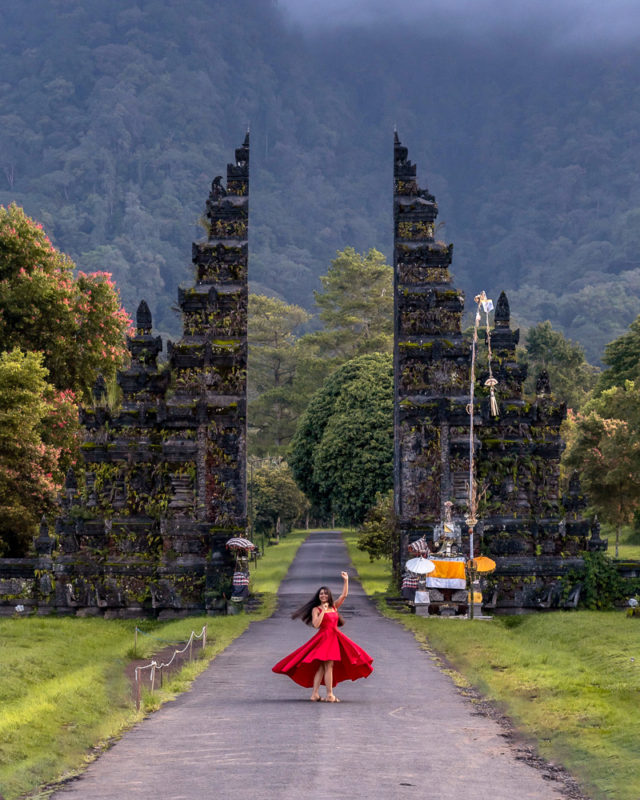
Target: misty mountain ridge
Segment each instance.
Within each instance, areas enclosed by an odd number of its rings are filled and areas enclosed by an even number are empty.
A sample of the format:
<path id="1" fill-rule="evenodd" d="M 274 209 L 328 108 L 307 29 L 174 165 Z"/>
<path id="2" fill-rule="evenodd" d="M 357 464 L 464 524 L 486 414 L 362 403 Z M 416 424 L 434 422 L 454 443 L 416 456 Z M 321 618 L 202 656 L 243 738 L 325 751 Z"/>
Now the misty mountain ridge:
<path id="1" fill-rule="evenodd" d="M 440 29 L 405 23 L 300 29 L 283 4 L 258 0 L 190 0 L 186 3 L 138 0 L 28 0 L 0 14 L 0 203 L 15 201 L 44 223 L 58 247 L 69 253 L 82 269 L 112 270 L 130 312 L 144 296 L 160 330 L 175 335 L 179 325 L 173 310 L 177 283 L 190 280 L 190 242 L 202 236 L 198 224 L 213 176 L 220 173 L 251 124 L 250 276 L 254 288 L 312 308 L 313 291 L 336 251 L 350 245 L 361 251 L 374 247 L 392 257 L 392 141 L 394 124 L 418 169 L 419 182 L 435 194 L 440 208 L 438 237 L 454 242 L 453 276 L 470 299 L 482 289 L 495 298 L 505 288 L 516 321 L 525 326 L 546 319 L 584 345 L 591 360 L 598 360 L 605 344 L 624 330 L 640 311 L 639 71 L 637 45 L 558 48 L 559 15 L 548 22 L 555 41 L 545 43 L 543 25 L 512 35 L 483 29 L 476 38 L 455 28 L 455 15 Z"/>

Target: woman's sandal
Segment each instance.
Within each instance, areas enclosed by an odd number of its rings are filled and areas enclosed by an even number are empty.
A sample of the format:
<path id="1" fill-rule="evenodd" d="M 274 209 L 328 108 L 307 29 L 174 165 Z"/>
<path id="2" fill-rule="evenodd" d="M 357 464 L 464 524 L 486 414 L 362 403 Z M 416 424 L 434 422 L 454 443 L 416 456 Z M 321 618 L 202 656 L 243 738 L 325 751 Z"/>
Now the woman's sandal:
<path id="1" fill-rule="evenodd" d="M 326 702 L 332 702 L 337 703 L 341 702 L 338 698 L 332 695 L 327 697 L 325 701 Z"/>

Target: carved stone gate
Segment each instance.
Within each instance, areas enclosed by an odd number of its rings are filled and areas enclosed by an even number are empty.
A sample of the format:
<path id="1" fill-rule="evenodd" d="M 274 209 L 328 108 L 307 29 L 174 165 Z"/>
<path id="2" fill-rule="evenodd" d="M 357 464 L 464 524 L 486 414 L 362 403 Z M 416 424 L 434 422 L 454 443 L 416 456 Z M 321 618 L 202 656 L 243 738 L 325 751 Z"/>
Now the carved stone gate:
<path id="1" fill-rule="evenodd" d="M 19 604 L 45 611 L 113 616 L 178 615 L 200 610 L 223 611 L 231 590 L 232 559 L 224 545 L 231 535 L 244 534 L 246 525 L 246 412 L 248 219 L 249 197 L 249 134 L 228 166 L 226 188 L 220 176 L 213 181 L 203 220 L 208 232 L 207 241 L 193 245 L 194 285 L 179 291 L 178 301 L 182 314 L 183 335 L 176 344 L 168 343 L 168 364 L 157 365 L 162 339 L 153 335 L 151 313 L 143 300 L 137 310 L 135 331 L 129 342 L 131 366 L 117 375 L 124 399 L 118 411 L 109 409 L 104 382 L 97 381 L 93 406 L 81 410 L 86 436 L 81 448 L 84 465 L 80 480 L 71 471 L 66 478 L 62 514 L 55 524 L 55 539 L 44 523 L 36 543 L 37 558 L 0 560 L 0 602 L 9 613 Z"/>
<path id="2" fill-rule="evenodd" d="M 193 245 L 195 284 L 178 292 L 184 332 L 179 342 L 168 345 L 168 364 L 157 364 L 163 341 L 153 334 L 151 313 L 143 300 L 137 310 L 135 334 L 130 338 L 131 366 L 118 375 L 124 402 L 116 412 L 109 407 L 103 382 L 95 386 L 93 406 L 81 412 L 87 435 L 82 450 L 85 468 L 80 479 L 68 474 L 55 539 L 44 522 L 31 559 L 0 559 L 0 612 L 11 613 L 17 604 L 56 612 L 121 616 L 185 614 L 197 610 L 222 611 L 231 592 L 232 560 L 224 545 L 230 536 L 243 533 L 246 525 L 246 411 L 249 134 L 227 169 L 226 187 L 219 176 L 213 182 L 204 217 L 208 240 Z M 405 561 L 408 543 L 422 536 L 431 538 L 448 502 L 464 531 L 468 492 L 470 339 L 461 332 L 464 295 L 453 286 L 450 271 L 453 246 L 436 239 L 436 199 L 417 184 L 416 169 L 396 134 L 394 147 L 395 447 L 395 501 L 400 530 L 396 560 Z M 478 549 L 498 561 L 496 604 L 506 609 L 540 607 L 566 570 L 581 563 L 580 551 L 607 547 L 580 516 L 585 503 L 575 482 L 564 500 L 559 489 L 560 427 L 567 409 L 552 398 L 545 374 L 538 377 L 535 401 L 523 398 L 524 370 L 514 357 L 519 333 L 510 329 L 509 303 L 504 293 L 498 299 L 492 336 L 500 417 L 491 417 L 480 374 L 474 408 L 475 450 L 482 522 L 477 529 Z"/>
<path id="3" fill-rule="evenodd" d="M 394 361 L 395 505 L 399 524 L 398 565 L 406 561 L 408 544 L 423 536 L 433 543 L 434 529 L 445 517 L 445 503 L 451 503 L 452 513 L 462 531 L 467 531 L 469 484 L 469 394 L 471 338 L 462 334 L 463 293 L 453 286 L 450 271 L 453 245 L 436 240 L 435 222 L 438 211 L 434 196 L 417 184 L 416 169 L 396 133 L 394 147 L 394 256 L 395 338 Z M 560 489 L 560 459 L 564 446 L 559 428 L 566 416 L 566 406 L 553 400 L 546 372 L 537 377 L 535 400 L 524 399 L 522 389 L 527 370 L 515 360 L 519 331 L 510 330 L 510 308 L 504 292 L 497 301 L 491 338 L 493 347 L 493 371 L 501 414 L 492 416 L 484 382 L 488 374 L 478 376 L 474 409 L 474 448 L 481 523 L 476 527 L 475 550 L 496 559 L 497 568 L 490 600 L 503 609 L 546 607 L 566 571 L 582 564 L 581 551 L 606 548 L 596 529 L 589 540 L 589 523 L 580 516 L 586 504 L 575 481 L 563 502 Z M 469 539 L 464 533 L 461 550 L 468 555 Z"/>

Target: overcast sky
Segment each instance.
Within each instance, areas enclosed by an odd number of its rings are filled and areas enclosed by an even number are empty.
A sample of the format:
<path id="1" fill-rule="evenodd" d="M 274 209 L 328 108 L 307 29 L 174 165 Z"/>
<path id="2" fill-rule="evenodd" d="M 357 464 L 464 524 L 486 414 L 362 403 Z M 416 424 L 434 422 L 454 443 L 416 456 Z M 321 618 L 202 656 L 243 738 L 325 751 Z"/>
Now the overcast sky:
<path id="1" fill-rule="evenodd" d="M 432 29 L 464 31 L 471 35 L 499 31 L 506 33 L 548 32 L 550 41 L 557 45 L 587 46 L 599 43 L 610 44 L 640 42 L 640 2 L 636 0 L 403 0 L 397 3 L 390 0 L 278 0 L 280 4 L 296 22 L 313 29 L 354 25 L 381 24 L 388 25 L 394 21 L 425 25 L 425 30 Z"/>

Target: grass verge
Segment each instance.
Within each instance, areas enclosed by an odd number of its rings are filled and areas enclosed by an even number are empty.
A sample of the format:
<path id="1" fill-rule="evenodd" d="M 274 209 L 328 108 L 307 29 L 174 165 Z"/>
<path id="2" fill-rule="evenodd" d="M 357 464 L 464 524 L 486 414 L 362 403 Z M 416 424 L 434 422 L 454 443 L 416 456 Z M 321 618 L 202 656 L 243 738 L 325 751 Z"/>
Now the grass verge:
<path id="1" fill-rule="evenodd" d="M 214 618 L 194 617 L 166 623 L 93 619 L 31 617 L 0 620 L 0 793 L 8 800 L 20 797 L 42 785 L 79 770 L 102 750 L 107 742 L 143 716 L 188 687 L 191 680 L 223 649 L 249 625 L 250 617 L 239 616 Z M 201 659 L 194 660 L 152 695 L 145 693 L 143 709 L 136 713 L 124 667 L 133 655 L 134 631 L 137 623 L 148 635 L 138 638 L 138 657 L 146 657 L 174 642 L 187 641 L 192 630 L 199 632 L 205 622 L 208 627 L 209 644 L 204 652 L 195 649 Z"/>
<path id="2" fill-rule="evenodd" d="M 352 529 L 341 529 L 352 562 L 358 573 L 359 579 L 366 593 L 375 598 L 382 598 L 387 591 L 391 577 L 391 562 L 386 559 L 371 561 L 368 554 L 357 548 L 358 533 Z"/>
<path id="3" fill-rule="evenodd" d="M 296 531 L 268 549 L 252 573 L 253 590 L 264 594 L 264 602 L 258 612 L 225 617 L 196 616 L 169 622 L 40 617 L 0 619 L 0 794 L 7 800 L 14 800 L 25 795 L 44 798 L 49 794 L 37 788 L 77 773 L 100 753 L 108 743 L 145 715 L 189 688 L 194 678 L 252 622 L 272 614 L 277 588 L 308 531 Z M 133 657 L 134 632 L 137 625 L 145 634 L 138 636 L 137 657 L 150 657 L 170 643 L 177 644 L 188 640 L 191 630 L 200 631 L 205 623 L 208 629 L 208 644 L 204 652 L 196 643 L 194 653 L 197 657 L 169 679 L 154 694 L 144 693 L 142 711 L 136 712 L 125 670 L 127 664 Z"/>
<path id="4" fill-rule="evenodd" d="M 391 612 L 380 602 L 383 612 L 399 621 L 446 658 L 465 678 L 488 698 L 498 702 L 522 733 L 536 741 L 541 756 L 564 763 L 596 799 L 637 800 L 640 795 L 640 760 L 637 755 L 640 738 L 640 718 L 637 711 L 640 694 L 640 619 L 626 617 L 622 611 L 606 612 L 584 611 L 496 617 L 490 622 L 425 618 Z M 367 592 L 381 599 L 389 579 L 390 566 L 382 562 L 369 563 L 368 555 L 357 550 L 354 533 L 345 537 L 355 568 L 366 576 L 363 584 Z"/>

